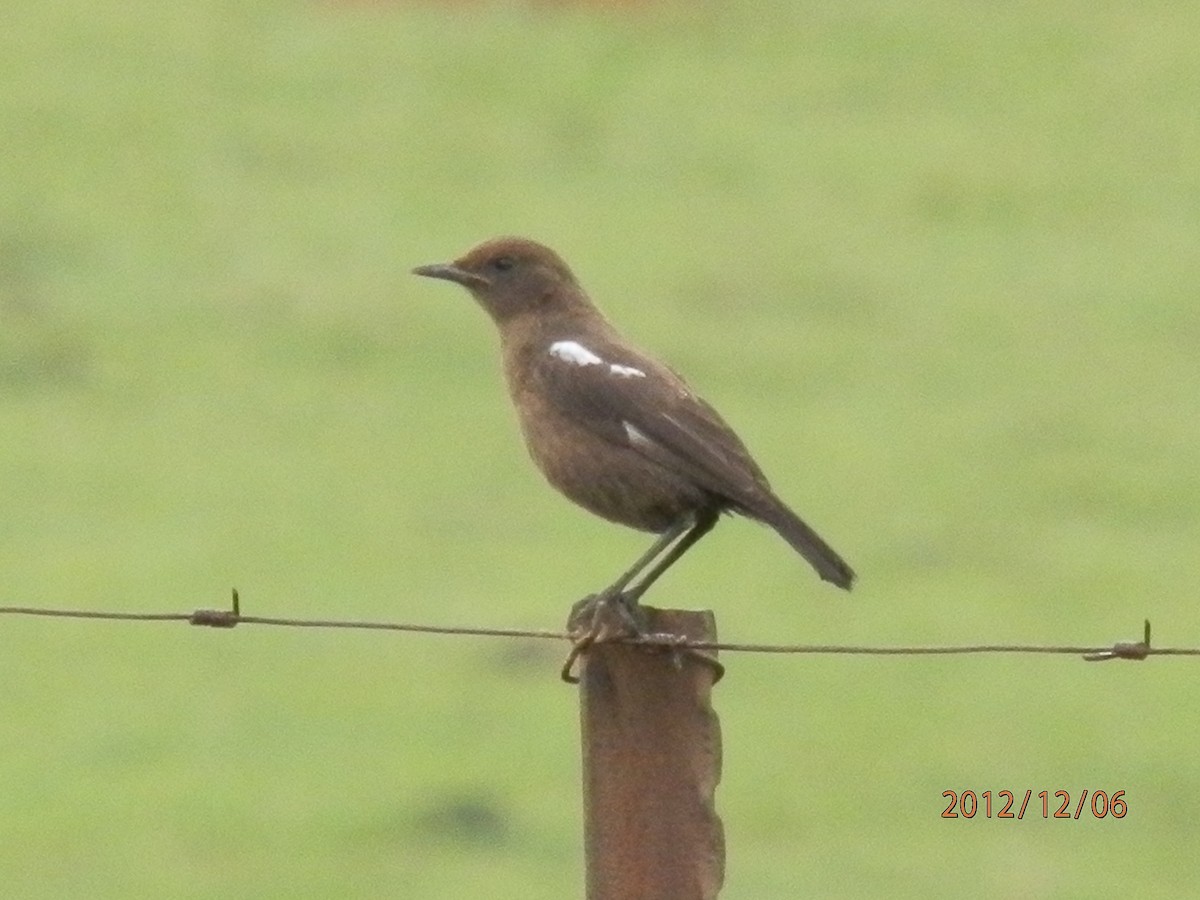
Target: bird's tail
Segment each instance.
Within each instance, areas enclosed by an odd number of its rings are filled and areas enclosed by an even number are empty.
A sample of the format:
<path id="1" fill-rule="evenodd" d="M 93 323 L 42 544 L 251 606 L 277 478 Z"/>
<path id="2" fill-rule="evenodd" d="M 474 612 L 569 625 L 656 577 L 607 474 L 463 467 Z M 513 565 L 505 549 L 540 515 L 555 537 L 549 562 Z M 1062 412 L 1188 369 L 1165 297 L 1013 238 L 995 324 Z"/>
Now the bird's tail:
<path id="1" fill-rule="evenodd" d="M 816 532 L 797 516 L 781 501 L 773 497 L 771 505 L 764 509 L 757 509 L 752 512 L 753 516 L 771 527 L 791 545 L 816 571 L 821 578 L 841 588 L 849 590 L 855 577 L 854 571 Z"/>

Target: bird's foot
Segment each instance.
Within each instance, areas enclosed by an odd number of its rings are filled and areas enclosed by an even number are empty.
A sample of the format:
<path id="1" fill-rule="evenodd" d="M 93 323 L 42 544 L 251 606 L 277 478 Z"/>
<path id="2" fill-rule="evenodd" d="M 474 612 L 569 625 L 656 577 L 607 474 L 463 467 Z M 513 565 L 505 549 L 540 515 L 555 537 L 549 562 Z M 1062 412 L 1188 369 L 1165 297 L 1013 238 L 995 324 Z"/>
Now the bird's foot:
<path id="1" fill-rule="evenodd" d="M 612 632 L 621 631 L 635 635 L 646 633 L 646 617 L 632 592 L 614 592 L 607 590 L 596 594 L 590 594 L 572 606 L 567 625 L 568 631 L 574 636 L 592 632 L 598 627 L 607 625 Z"/>
<path id="2" fill-rule="evenodd" d="M 580 680 L 573 670 L 578 657 L 594 645 L 632 636 L 641 636 L 646 633 L 645 616 L 633 598 L 625 594 L 605 591 L 598 594 L 591 594 L 574 604 L 568 618 L 567 629 L 572 641 L 572 648 L 562 668 L 561 674 L 564 681 L 575 685 Z"/>

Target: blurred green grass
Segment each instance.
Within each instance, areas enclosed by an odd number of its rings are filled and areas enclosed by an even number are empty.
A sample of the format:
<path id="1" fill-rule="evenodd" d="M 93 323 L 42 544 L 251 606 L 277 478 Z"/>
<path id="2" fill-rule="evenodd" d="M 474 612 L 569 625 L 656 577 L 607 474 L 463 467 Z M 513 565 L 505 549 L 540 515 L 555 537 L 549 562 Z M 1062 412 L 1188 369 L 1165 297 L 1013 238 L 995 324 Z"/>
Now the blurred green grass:
<path id="1" fill-rule="evenodd" d="M 1161 642 L 1196 646 L 1200 281 L 1200 66 L 1193 48 L 1200 12 L 1179 4 L 1012 4 L 992 8 L 930 0 L 884 8 L 864 3 L 670 4 L 623 12 L 504 5 L 232 3 L 14 4 L 0 39 L 5 158 L 0 170 L 0 604 L 160 610 L 222 605 L 234 583 L 253 613 L 557 627 L 569 602 L 610 577 L 646 540 L 592 520 L 546 490 L 526 461 L 499 382 L 490 326 L 464 295 L 414 281 L 406 271 L 498 233 L 524 233 L 555 245 L 626 333 L 671 361 L 738 427 L 778 487 L 862 572 L 850 599 L 821 587 L 779 540 L 747 523 L 727 523 L 655 591 L 653 603 L 715 608 L 725 638 L 885 644 L 978 641 L 1112 642 L 1153 619 Z M 581 891 L 575 697 L 555 682 L 556 648 L 436 639 L 4 620 L 0 873 L 11 897 L 560 897 Z M 1067 659 L 842 660 L 735 657 L 717 695 L 727 751 L 719 802 L 730 846 L 726 899 L 816 896 L 1081 896 L 1136 884 L 1140 896 L 1185 896 L 1200 777 L 1189 662 L 1093 667 Z M 1126 790 L 1131 814 L 1122 822 L 942 821 L 942 790 Z"/>

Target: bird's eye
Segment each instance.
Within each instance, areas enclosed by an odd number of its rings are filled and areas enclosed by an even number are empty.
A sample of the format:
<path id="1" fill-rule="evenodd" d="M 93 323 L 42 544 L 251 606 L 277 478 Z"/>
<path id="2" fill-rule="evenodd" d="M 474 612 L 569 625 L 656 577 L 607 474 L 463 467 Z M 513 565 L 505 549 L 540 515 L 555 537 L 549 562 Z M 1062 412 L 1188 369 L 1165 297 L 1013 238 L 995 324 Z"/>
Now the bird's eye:
<path id="1" fill-rule="evenodd" d="M 499 271 L 509 271 L 514 267 L 515 263 L 514 259 L 509 256 L 502 256 L 492 260 L 492 267 Z"/>

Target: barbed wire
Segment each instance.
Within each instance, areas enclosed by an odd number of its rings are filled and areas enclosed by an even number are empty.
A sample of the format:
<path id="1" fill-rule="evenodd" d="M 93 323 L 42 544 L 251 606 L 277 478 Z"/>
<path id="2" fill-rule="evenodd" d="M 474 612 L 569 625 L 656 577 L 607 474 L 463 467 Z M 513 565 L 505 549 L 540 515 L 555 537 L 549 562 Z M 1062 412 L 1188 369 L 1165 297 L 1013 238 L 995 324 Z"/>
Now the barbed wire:
<path id="1" fill-rule="evenodd" d="M 1143 660 L 1150 656 L 1200 656 L 1200 648 L 1152 647 L 1150 641 L 1151 628 L 1149 620 L 1145 620 L 1143 640 L 1139 641 L 1120 641 L 1104 646 L 1018 644 L 989 644 L 926 646 L 889 646 L 802 644 L 773 644 L 692 640 L 677 634 L 657 633 L 638 635 L 616 635 L 609 639 L 614 642 L 682 650 L 783 654 L 905 656 L 988 654 L 1056 654 L 1080 656 L 1086 661 L 1097 662 L 1115 659 Z M 246 625 L 300 628 L 378 630 L 443 635 L 554 640 L 576 642 L 579 636 L 568 631 L 464 626 L 446 626 L 384 621 L 315 619 L 242 615 L 238 593 L 234 590 L 231 609 L 198 609 L 191 612 L 147 613 L 9 606 L 0 607 L 0 615 L 118 621 L 165 622 L 184 622 L 196 626 L 224 628 Z"/>

